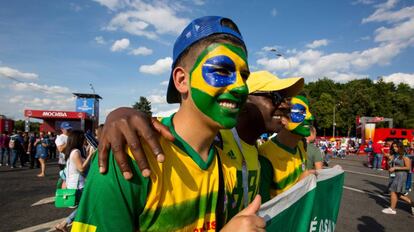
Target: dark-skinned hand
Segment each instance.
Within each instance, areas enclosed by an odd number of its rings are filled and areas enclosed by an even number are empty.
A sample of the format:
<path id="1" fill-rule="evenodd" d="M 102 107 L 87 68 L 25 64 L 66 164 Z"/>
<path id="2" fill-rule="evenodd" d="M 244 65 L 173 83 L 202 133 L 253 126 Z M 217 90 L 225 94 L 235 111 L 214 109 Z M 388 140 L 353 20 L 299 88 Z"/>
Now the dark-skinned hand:
<path id="1" fill-rule="evenodd" d="M 146 141 L 156 156 L 158 162 L 163 162 L 165 158 L 163 151 L 159 142 L 159 137 L 160 135 L 173 142 L 174 138 L 168 128 L 159 122 L 156 118 L 152 118 L 144 113 L 128 107 L 120 107 L 111 112 L 107 117 L 101 134 L 98 149 L 99 169 L 100 173 L 106 173 L 108 165 L 108 158 L 110 149 L 112 149 L 115 159 L 125 179 L 130 180 L 133 175 L 128 160 L 128 155 L 125 148 L 129 147 L 140 170 L 144 177 L 148 177 L 151 172 L 148 164 L 147 159 L 141 144 L 140 138 Z"/>

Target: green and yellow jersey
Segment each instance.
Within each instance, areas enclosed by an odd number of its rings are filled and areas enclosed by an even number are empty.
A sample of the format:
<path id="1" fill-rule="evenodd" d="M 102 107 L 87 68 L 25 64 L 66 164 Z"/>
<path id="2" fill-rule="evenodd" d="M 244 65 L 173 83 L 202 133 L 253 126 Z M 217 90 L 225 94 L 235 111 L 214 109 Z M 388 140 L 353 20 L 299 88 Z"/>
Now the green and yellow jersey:
<path id="1" fill-rule="evenodd" d="M 222 143 L 222 152 L 220 152 L 220 158 L 222 163 L 225 186 L 226 197 L 225 200 L 225 213 L 227 221 L 229 220 L 239 212 L 245 208 L 245 203 L 251 203 L 258 192 L 260 172 L 260 165 L 258 161 L 258 152 L 256 147 L 248 144 L 240 139 L 242 151 L 241 153 L 237 140 L 239 139 L 233 135 L 232 130 L 221 130 L 220 135 Z M 243 161 L 245 164 L 245 184 L 243 184 Z M 244 189 L 247 190 L 248 199 L 244 199 Z"/>
<path id="2" fill-rule="evenodd" d="M 259 147 L 259 159 L 261 167 L 261 173 L 260 188 L 259 192 L 262 197 L 262 202 L 267 201 L 290 188 L 296 183 L 303 172 L 305 168 L 306 158 L 306 153 L 303 141 L 299 141 L 297 146 L 293 149 L 281 144 L 275 137 L 266 142 Z"/>
<path id="3" fill-rule="evenodd" d="M 200 157 L 175 131 L 172 124 L 172 117 L 162 119 L 162 123 L 168 126 L 175 137 L 175 141 L 171 142 L 161 137 L 160 142 L 166 158 L 164 163 L 158 163 L 151 150 L 145 143 L 143 147 L 146 154 L 151 171 L 150 178 L 143 178 L 136 163 L 131 156 L 130 164 L 133 169 L 134 178 L 129 181 L 124 179 L 112 154 L 110 154 L 108 171 L 107 175 L 100 175 L 98 168 L 98 159 L 95 157 L 92 163 L 75 221 L 71 231 L 212 231 L 216 230 L 216 207 L 218 203 L 219 182 L 220 182 L 218 151 L 212 146 L 209 153 L 208 159 L 205 163 Z"/>

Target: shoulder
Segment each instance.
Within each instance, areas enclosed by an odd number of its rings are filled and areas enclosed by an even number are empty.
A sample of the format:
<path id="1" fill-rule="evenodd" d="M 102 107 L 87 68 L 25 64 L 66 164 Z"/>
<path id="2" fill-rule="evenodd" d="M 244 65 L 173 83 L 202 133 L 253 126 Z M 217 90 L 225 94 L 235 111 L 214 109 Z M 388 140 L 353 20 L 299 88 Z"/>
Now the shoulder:
<path id="1" fill-rule="evenodd" d="M 73 158 L 80 157 L 81 153 L 79 149 L 72 149 L 69 156 L 71 157 L 69 158 Z"/>

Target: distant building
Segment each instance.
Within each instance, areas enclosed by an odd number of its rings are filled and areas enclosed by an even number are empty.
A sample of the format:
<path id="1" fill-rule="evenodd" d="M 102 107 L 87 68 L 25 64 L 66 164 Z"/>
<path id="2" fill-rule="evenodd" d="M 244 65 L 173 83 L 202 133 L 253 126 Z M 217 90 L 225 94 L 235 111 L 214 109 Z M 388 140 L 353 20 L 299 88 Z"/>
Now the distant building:
<path id="1" fill-rule="evenodd" d="M 99 121 L 99 100 L 103 98 L 96 94 L 92 94 L 72 93 L 77 97 L 76 102 L 76 106 L 75 111 L 68 111 L 46 110 L 37 110 L 27 109 L 24 111 L 24 115 L 26 118 L 26 131 L 29 128 L 30 118 L 42 119 L 44 121 L 40 126 L 40 131 L 49 131 L 54 132 L 59 131 L 61 123 L 65 121 L 70 122 L 73 128 L 82 130 L 86 131 L 90 130 L 92 132 L 98 127 Z"/>
<path id="2" fill-rule="evenodd" d="M 10 119 L 3 115 L 0 115 L 0 133 L 2 133 L 6 132 L 10 134 L 12 131 L 13 133 L 14 125 L 14 120 Z"/>

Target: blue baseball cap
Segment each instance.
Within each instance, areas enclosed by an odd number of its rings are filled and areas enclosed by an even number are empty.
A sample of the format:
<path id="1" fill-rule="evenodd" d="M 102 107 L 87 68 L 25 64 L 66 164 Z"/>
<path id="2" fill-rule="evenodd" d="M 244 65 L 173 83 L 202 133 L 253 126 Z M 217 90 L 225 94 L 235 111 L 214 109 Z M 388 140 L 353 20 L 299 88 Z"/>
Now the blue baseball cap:
<path id="1" fill-rule="evenodd" d="M 171 73 L 167 93 L 167 103 L 180 103 L 180 96 L 176 88 L 172 79 L 172 75 L 173 69 L 177 60 L 186 49 L 198 41 L 211 35 L 216 34 L 228 34 L 233 36 L 240 40 L 244 45 L 244 41 L 240 33 L 237 28 L 230 28 L 228 23 L 236 25 L 233 21 L 227 18 L 222 17 L 218 16 L 205 16 L 194 20 L 185 28 L 177 39 L 174 45 L 173 52 L 173 60 Z"/>
<path id="2" fill-rule="evenodd" d="M 71 124 L 68 122 L 62 122 L 60 126 L 61 129 L 71 130 L 72 128 Z"/>

